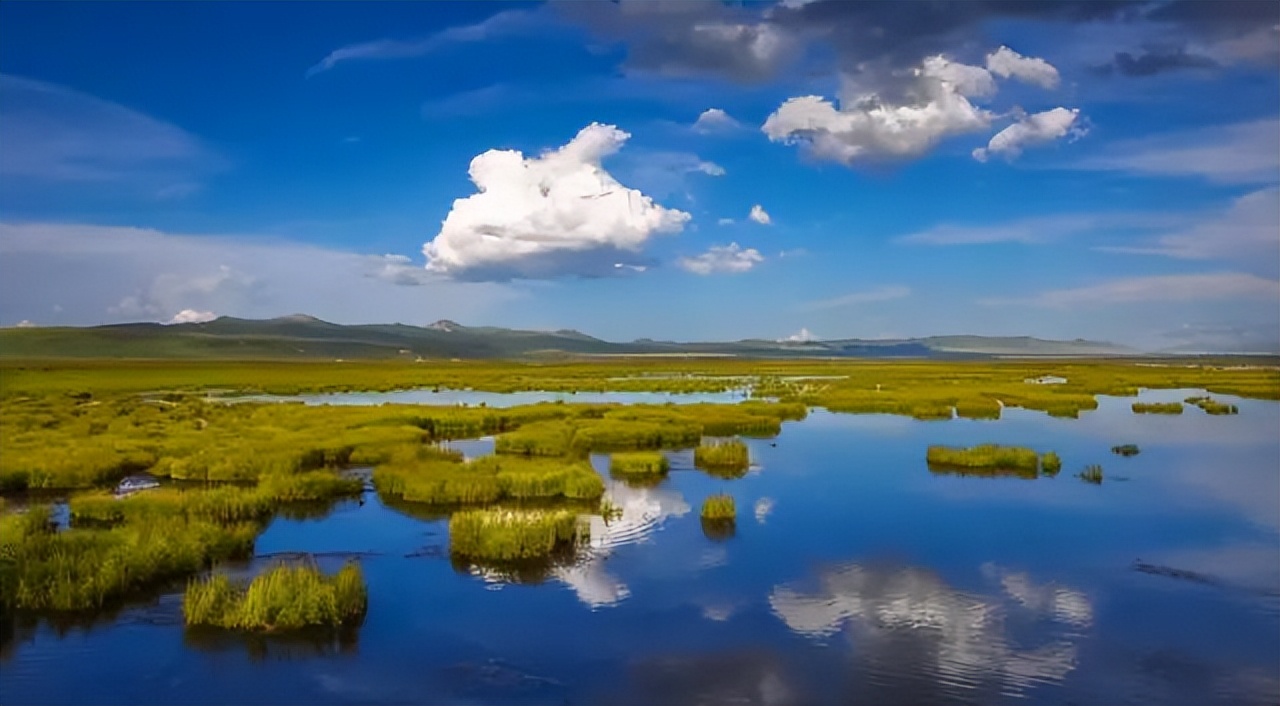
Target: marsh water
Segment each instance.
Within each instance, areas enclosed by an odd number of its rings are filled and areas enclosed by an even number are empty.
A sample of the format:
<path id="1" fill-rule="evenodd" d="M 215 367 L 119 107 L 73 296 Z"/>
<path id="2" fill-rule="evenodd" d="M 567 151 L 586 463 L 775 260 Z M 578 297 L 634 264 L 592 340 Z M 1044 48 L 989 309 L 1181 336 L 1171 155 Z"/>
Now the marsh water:
<path id="1" fill-rule="evenodd" d="M 607 481 L 623 516 L 608 523 L 592 517 L 592 544 L 570 560 L 518 572 L 454 563 L 448 556 L 447 520 L 421 508 L 384 505 L 373 491 L 326 511 L 277 517 L 257 542 L 258 561 L 229 569 L 249 576 L 283 552 L 310 552 L 331 569 L 355 553 L 369 582 L 369 613 L 357 635 L 346 639 L 251 639 L 187 631 L 182 625 L 180 586 L 92 621 L 22 620 L 6 638 L 0 669 L 0 703 L 390 703 L 686 704 L 1027 703 L 1276 704 L 1280 693 L 1280 403 L 1214 396 L 1239 406 L 1239 416 L 1209 416 L 1190 406 L 1181 416 L 1131 414 L 1132 398 L 1099 397 L 1100 408 L 1069 420 L 1008 408 L 1000 420 L 923 422 L 896 416 L 831 414 L 817 409 L 773 439 L 749 439 L 754 466 L 746 477 L 727 481 L 696 471 L 689 450 L 670 452 L 673 471 L 660 486 L 639 489 Z M 1054 478 L 982 477 L 930 472 L 923 459 L 930 444 L 972 445 L 988 441 L 1058 451 L 1064 470 Z M 734 536 L 706 535 L 697 516 L 702 499 L 720 491 L 735 496 L 739 513 Z M 1143 401 L 1176 401 L 1199 390 L 1144 391 Z M 1100 486 L 1075 477 L 1087 463 L 1105 468 Z M 1137 443 L 1142 453 L 1128 458 L 1112 454 L 1110 446 Z M 490 441 L 460 442 L 467 454 L 486 453 Z M 607 454 L 591 461 L 607 477 Z"/>

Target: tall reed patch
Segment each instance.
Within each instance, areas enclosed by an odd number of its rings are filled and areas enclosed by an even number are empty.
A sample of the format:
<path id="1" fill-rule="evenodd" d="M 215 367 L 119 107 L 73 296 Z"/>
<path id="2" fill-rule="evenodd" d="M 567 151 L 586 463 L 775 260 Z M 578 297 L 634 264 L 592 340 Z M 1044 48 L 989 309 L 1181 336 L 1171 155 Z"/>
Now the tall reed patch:
<path id="1" fill-rule="evenodd" d="M 11 535 L 6 529 L 0 553 L 0 600 L 6 608 L 69 611 L 96 609 L 163 582 L 188 576 L 220 560 L 249 556 L 260 527 L 252 524 L 217 525 L 207 522 L 168 517 L 102 530 L 72 528 L 58 533 L 28 525 Z"/>
<path id="2" fill-rule="evenodd" d="M 667 475 L 670 465 L 666 456 L 659 452 L 616 452 L 611 455 L 610 462 L 610 474 L 614 477 L 624 479 L 661 479 Z"/>
<path id="3" fill-rule="evenodd" d="M 744 442 L 736 440 L 704 442 L 695 449 L 694 454 L 695 466 L 701 469 L 712 471 L 738 471 L 745 472 L 750 463 L 749 450 Z"/>
<path id="4" fill-rule="evenodd" d="M 1103 470 L 1101 466 L 1096 464 L 1085 466 L 1085 469 L 1080 473 L 1079 477 L 1085 482 L 1097 485 L 1102 483 L 1104 478 Z"/>
<path id="5" fill-rule="evenodd" d="M 1060 458 L 1056 452 L 1049 451 L 1041 455 L 1041 474 L 1048 476 L 1056 476 L 1060 472 L 1062 464 Z"/>
<path id="6" fill-rule="evenodd" d="M 1132 412 L 1136 414 L 1159 414 L 1180 415 L 1183 411 L 1183 405 L 1177 402 L 1167 403 L 1146 403 L 1136 402 L 1131 405 Z"/>
<path id="7" fill-rule="evenodd" d="M 184 595 L 183 608 L 186 625 L 205 625 L 235 630 L 273 632 L 321 627 L 332 628 L 350 627 L 362 621 L 367 609 L 367 591 L 359 564 L 349 563 L 332 576 L 326 576 L 312 563 L 297 565 L 279 564 L 253 579 L 247 586 L 234 584 L 227 576 L 220 574 L 190 582 Z"/>
<path id="8" fill-rule="evenodd" d="M 579 522 L 577 513 L 567 510 L 531 510 L 492 508 L 476 510 L 465 510 L 453 514 L 449 521 L 450 551 L 455 555 L 479 560 L 514 561 L 548 556 L 560 549 L 572 546 L 588 538 L 589 530 L 585 524 Z"/>

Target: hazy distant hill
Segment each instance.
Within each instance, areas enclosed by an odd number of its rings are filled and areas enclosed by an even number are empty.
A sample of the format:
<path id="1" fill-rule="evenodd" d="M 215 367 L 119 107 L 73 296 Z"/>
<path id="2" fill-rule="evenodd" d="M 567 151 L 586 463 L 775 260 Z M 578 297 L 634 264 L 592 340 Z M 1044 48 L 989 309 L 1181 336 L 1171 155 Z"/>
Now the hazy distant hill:
<path id="1" fill-rule="evenodd" d="M 0 356 L 12 358 L 75 357 L 164 358 L 509 358 L 558 354 L 577 355 L 728 355 L 744 357 L 880 357 L 941 358 L 1017 355 L 1037 356 L 1134 355 L 1139 351 L 1117 345 L 1083 340 L 1054 341 L 1025 337 L 944 336 L 914 339 L 880 340 L 853 339 L 797 342 L 750 339 L 732 342 L 681 342 L 642 340 L 626 343 L 606 342 L 574 330 L 531 331 L 489 327 L 470 327 L 446 320 L 423 326 L 399 324 L 339 325 L 301 314 L 265 320 L 253 320 L 224 317 L 208 322 L 168 325 L 141 323 L 88 327 L 12 328 L 0 330 Z"/>

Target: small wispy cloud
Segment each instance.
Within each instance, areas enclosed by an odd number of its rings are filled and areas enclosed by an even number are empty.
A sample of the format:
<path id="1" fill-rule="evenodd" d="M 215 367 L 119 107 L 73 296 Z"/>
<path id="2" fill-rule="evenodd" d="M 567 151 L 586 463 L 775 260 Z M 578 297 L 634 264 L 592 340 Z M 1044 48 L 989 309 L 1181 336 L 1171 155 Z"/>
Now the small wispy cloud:
<path id="1" fill-rule="evenodd" d="M 1166 133 L 1154 136 L 1115 142 L 1106 146 L 1105 152 L 1064 166 L 1080 170 L 1120 172 L 1144 176 L 1184 176 L 1199 177 L 1218 183 L 1273 183 L 1280 180 L 1280 120 L 1268 119 Z"/>
<path id="2" fill-rule="evenodd" d="M 701 113 L 692 126 L 694 132 L 705 135 L 716 134 L 722 134 L 742 130 L 744 126 L 724 110 L 717 108 L 710 108 Z"/>
<path id="3" fill-rule="evenodd" d="M 1035 217 L 985 225 L 942 224 L 920 231 L 896 237 L 893 242 L 901 244 L 942 246 L 1005 243 L 1040 244 L 1051 242 L 1060 238 L 1111 230 L 1147 230 L 1173 226 L 1179 222 L 1179 216 L 1169 214 L 1123 213 L 1065 214 Z"/>
<path id="4" fill-rule="evenodd" d="M 760 204 L 754 204 L 750 210 L 748 217 L 753 222 L 763 225 L 772 225 L 771 217 Z"/>
<path id="5" fill-rule="evenodd" d="M 1260 262 L 1280 263 L 1280 188 L 1269 188 L 1250 193 L 1238 198 L 1220 212 L 1194 220 L 1188 225 L 1147 242 L 1134 246 L 1103 246 L 1095 249 L 1107 252 L 1159 255 L 1183 259 L 1247 259 Z"/>
<path id="6" fill-rule="evenodd" d="M 1280 297 L 1280 281 L 1268 279 L 1251 274 L 1236 272 L 1216 272 L 1199 274 L 1147 276 L 1115 279 L 1084 287 L 1052 290 L 1021 297 L 983 299 L 978 303 L 989 306 L 1029 306 L 1053 308 L 1067 308 L 1075 306 L 1093 306 L 1143 302 L 1178 302 L 1249 299 L 1275 299 Z"/>
<path id="7" fill-rule="evenodd" d="M 360 60 L 382 60 L 418 58 L 452 45 L 480 42 L 496 38 L 532 31 L 537 25 L 535 12 L 527 10 L 507 10 L 498 13 L 478 23 L 448 28 L 430 36 L 414 40 L 380 39 L 347 45 L 331 52 L 306 72 L 308 78 L 332 69 L 341 63 Z"/>
<path id="8" fill-rule="evenodd" d="M 908 286 L 896 285 L 889 285 L 870 290 L 852 293 L 832 298 L 807 302 L 798 307 L 804 311 L 811 311 L 835 309 L 869 303 L 888 301 L 907 297 L 911 294 L 911 290 Z"/>
<path id="9" fill-rule="evenodd" d="M 726 246 L 712 246 L 704 253 L 690 257 L 682 257 L 677 260 L 677 265 L 689 272 L 703 276 L 718 273 L 741 273 L 749 271 L 765 259 L 755 248 L 741 248 L 735 241 Z"/>
<path id="10" fill-rule="evenodd" d="M 0 153 L 0 177 L 15 189 L 28 189 L 36 186 L 74 189 L 111 187 L 114 194 L 129 193 L 152 199 L 177 199 L 201 190 L 200 178 L 227 166 L 226 161 L 195 136 L 178 127 L 119 104 L 55 84 L 0 73 L 0 132 L 4 143 Z"/>

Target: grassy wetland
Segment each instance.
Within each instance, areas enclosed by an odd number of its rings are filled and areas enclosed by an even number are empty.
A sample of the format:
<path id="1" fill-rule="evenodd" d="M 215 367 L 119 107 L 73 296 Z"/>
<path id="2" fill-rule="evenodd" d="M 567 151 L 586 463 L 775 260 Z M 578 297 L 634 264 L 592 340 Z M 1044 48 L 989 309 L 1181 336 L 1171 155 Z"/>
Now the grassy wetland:
<path id="1" fill-rule="evenodd" d="M 517 363 L 151 363 L 79 361 L 0 362 L 0 604 L 9 620 L 61 620 L 63 615 L 111 615 L 185 586 L 181 624 L 259 636 L 315 629 L 368 632 L 366 614 L 393 603 L 382 568 L 400 560 L 429 568 L 432 557 L 446 558 L 462 579 L 567 586 L 586 604 L 611 605 L 642 589 L 615 586 L 603 561 L 620 545 L 697 541 L 691 552 L 715 571 L 716 551 L 737 551 L 779 523 L 777 512 L 807 512 L 796 500 L 778 502 L 750 489 L 767 483 L 770 495 L 841 498 L 843 512 L 827 524 L 871 522 L 862 509 L 884 502 L 859 457 L 903 453 L 884 467 L 885 479 L 908 477 L 924 454 L 934 483 L 962 482 L 955 475 L 991 477 L 975 493 L 1007 493 L 998 477 L 1046 477 L 1044 493 L 1071 494 L 1070 485 L 1102 498 L 1153 480 L 1108 484 L 1101 491 L 1053 480 L 1064 464 L 1090 463 L 1131 437 L 1156 459 L 1163 447 L 1139 434 L 1064 447 L 996 421 L 1008 416 L 1061 431 L 1089 426 L 1102 394 L 1136 423 L 1165 427 L 1244 407 L 1244 401 L 1280 399 L 1280 374 L 1265 368 L 1138 366 L 1123 362 L 1031 361 L 976 362 L 746 361 L 733 359 Z M 334 405 L 260 400 L 253 395 L 435 388 L 495 391 L 615 391 L 630 393 L 735 392 L 734 403 L 689 403 L 536 401 L 508 406 L 402 404 Z M 399 528 L 407 545 L 328 575 L 309 562 L 277 565 L 269 556 L 315 548 L 271 538 L 275 527 L 289 527 L 294 540 L 339 518 L 361 518 L 371 508 L 432 532 Z M 820 456 L 779 472 L 818 430 L 853 418 L 864 414 L 870 429 L 889 422 L 910 425 L 911 444 L 874 433 L 841 453 L 850 467 L 809 477 L 832 462 Z M 1130 400 L 1142 389 L 1206 390 L 1180 418 L 1144 419 L 1130 415 Z M 162 487 L 118 499 L 111 491 L 123 477 L 142 471 L 159 478 Z M 336 542 L 339 549 L 382 551 L 377 541 Z M 1063 376 L 1065 384 L 1040 385 L 1024 382 L 1042 375 Z M 714 495 L 728 477 L 738 497 Z M 857 424 L 823 439 L 863 434 Z M 871 525 L 848 536 L 877 536 Z M 1126 475 L 1147 460 L 1126 460 Z M 1223 425 L 1249 423 L 1252 412 Z M 679 534 L 685 516 L 693 536 Z"/>

